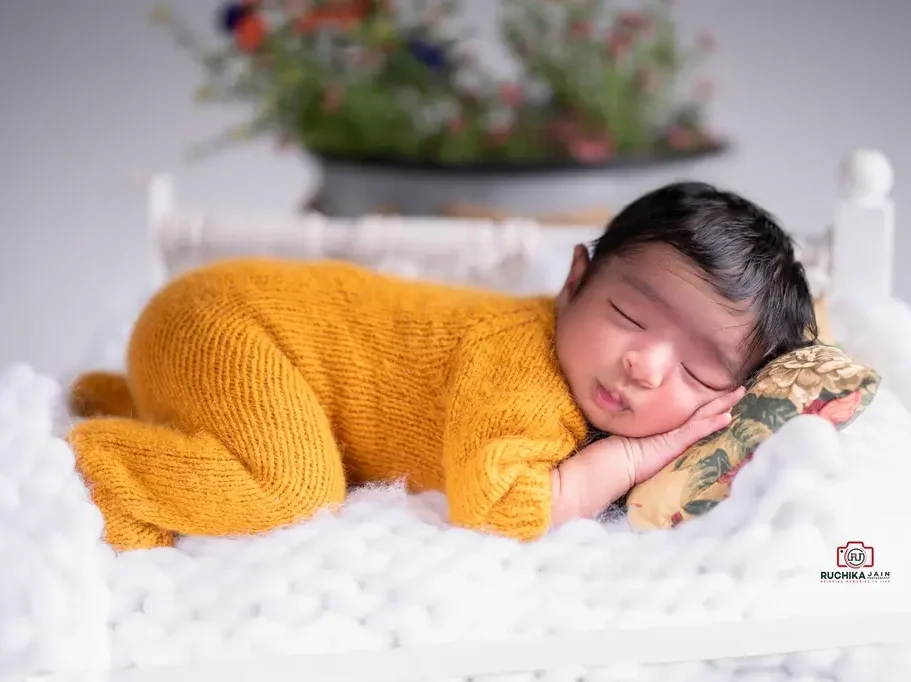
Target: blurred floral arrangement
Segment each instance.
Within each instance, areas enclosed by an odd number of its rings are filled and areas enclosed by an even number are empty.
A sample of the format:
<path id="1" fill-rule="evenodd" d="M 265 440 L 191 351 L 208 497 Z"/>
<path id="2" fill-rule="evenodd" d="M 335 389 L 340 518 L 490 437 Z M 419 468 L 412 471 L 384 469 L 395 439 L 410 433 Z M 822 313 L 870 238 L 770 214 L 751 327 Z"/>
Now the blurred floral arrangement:
<path id="1" fill-rule="evenodd" d="M 702 123 L 710 82 L 696 79 L 687 95 L 685 81 L 713 47 L 706 34 L 689 46 L 681 45 L 667 0 L 646 0 L 639 10 L 610 10 L 604 0 L 500 0 L 499 32 L 518 67 L 518 77 L 505 82 L 494 77 L 474 58 L 468 36 L 456 31 L 458 0 L 249 0 L 225 4 L 217 17 L 224 44 L 206 49 L 171 8 L 161 6 L 154 17 L 204 66 L 205 79 L 197 96 L 205 102 L 247 102 L 255 107 L 251 120 L 202 144 L 194 152 L 204 154 L 240 140 L 266 134 L 323 158 L 348 161 L 440 166 L 482 166 L 492 164 L 603 164 L 622 157 L 651 159 L 717 149 L 718 143 Z"/>

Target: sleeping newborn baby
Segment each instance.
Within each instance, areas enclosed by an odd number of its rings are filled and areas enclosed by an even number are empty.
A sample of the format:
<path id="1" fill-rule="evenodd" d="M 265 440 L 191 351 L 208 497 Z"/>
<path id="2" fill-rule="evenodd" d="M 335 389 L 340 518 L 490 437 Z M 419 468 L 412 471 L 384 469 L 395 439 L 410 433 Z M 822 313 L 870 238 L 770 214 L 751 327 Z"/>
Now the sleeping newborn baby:
<path id="1" fill-rule="evenodd" d="M 563 289 L 555 296 L 523 297 L 386 276 L 346 263 L 256 259 L 221 262 L 176 278 L 155 295 L 138 319 L 130 340 L 125 374 L 89 373 L 72 387 L 72 409 L 81 418 L 68 434 L 78 468 L 105 520 L 105 540 L 118 550 L 172 545 L 179 535 L 233 536 L 264 532 L 308 519 L 319 510 L 342 504 L 351 485 L 404 481 L 409 491 L 440 490 L 447 498 L 451 524 L 528 541 L 571 519 L 595 517 L 698 440 L 726 426 L 747 377 L 765 361 L 815 339 L 815 318 L 807 281 L 787 236 L 769 215 L 745 199 L 700 183 L 679 183 L 645 194 L 619 213 L 591 251 L 577 246 Z"/>

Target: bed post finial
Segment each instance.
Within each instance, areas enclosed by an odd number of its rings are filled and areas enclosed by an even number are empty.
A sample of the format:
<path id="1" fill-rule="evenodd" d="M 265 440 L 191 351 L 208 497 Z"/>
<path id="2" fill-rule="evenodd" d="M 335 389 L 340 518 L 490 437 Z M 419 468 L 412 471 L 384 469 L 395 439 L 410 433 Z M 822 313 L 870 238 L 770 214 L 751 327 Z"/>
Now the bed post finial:
<path id="1" fill-rule="evenodd" d="M 851 153 L 843 160 L 840 177 L 840 196 L 835 209 L 832 262 L 833 289 L 838 293 L 854 296 L 892 296 L 894 240 L 894 205 L 889 195 L 894 184 L 894 170 L 887 157 L 879 150 L 859 149 Z"/>
<path id="2" fill-rule="evenodd" d="M 841 169 L 841 191 L 842 197 L 862 204 L 876 205 L 887 200 L 894 184 L 894 172 L 891 163 L 883 153 L 877 150 L 859 149 L 848 155 L 843 161 Z"/>

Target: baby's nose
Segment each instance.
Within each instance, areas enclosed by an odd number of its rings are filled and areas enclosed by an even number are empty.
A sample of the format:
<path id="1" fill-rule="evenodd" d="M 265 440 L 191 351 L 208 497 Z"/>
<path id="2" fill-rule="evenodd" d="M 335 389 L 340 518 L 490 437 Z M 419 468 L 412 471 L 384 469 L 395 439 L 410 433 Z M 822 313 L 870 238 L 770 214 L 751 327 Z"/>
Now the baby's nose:
<path id="1" fill-rule="evenodd" d="M 657 388 L 663 383 L 672 364 L 673 355 L 665 345 L 655 345 L 629 356 L 627 368 L 632 379 L 649 388 Z"/>

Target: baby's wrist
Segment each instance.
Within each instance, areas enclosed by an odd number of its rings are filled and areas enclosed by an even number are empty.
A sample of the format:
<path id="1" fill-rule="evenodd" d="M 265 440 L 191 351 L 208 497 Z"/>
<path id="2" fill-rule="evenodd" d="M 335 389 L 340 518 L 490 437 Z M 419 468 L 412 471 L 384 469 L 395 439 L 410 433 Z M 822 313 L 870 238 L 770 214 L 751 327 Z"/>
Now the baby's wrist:
<path id="1" fill-rule="evenodd" d="M 622 439 L 610 437 L 587 446 L 558 466 L 551 474 L 554 494 L 553 513 L 553 526 L 576 518 L 593 519 L 607 507 L 628 492 L 635 482 L 633 461 Z"/>

